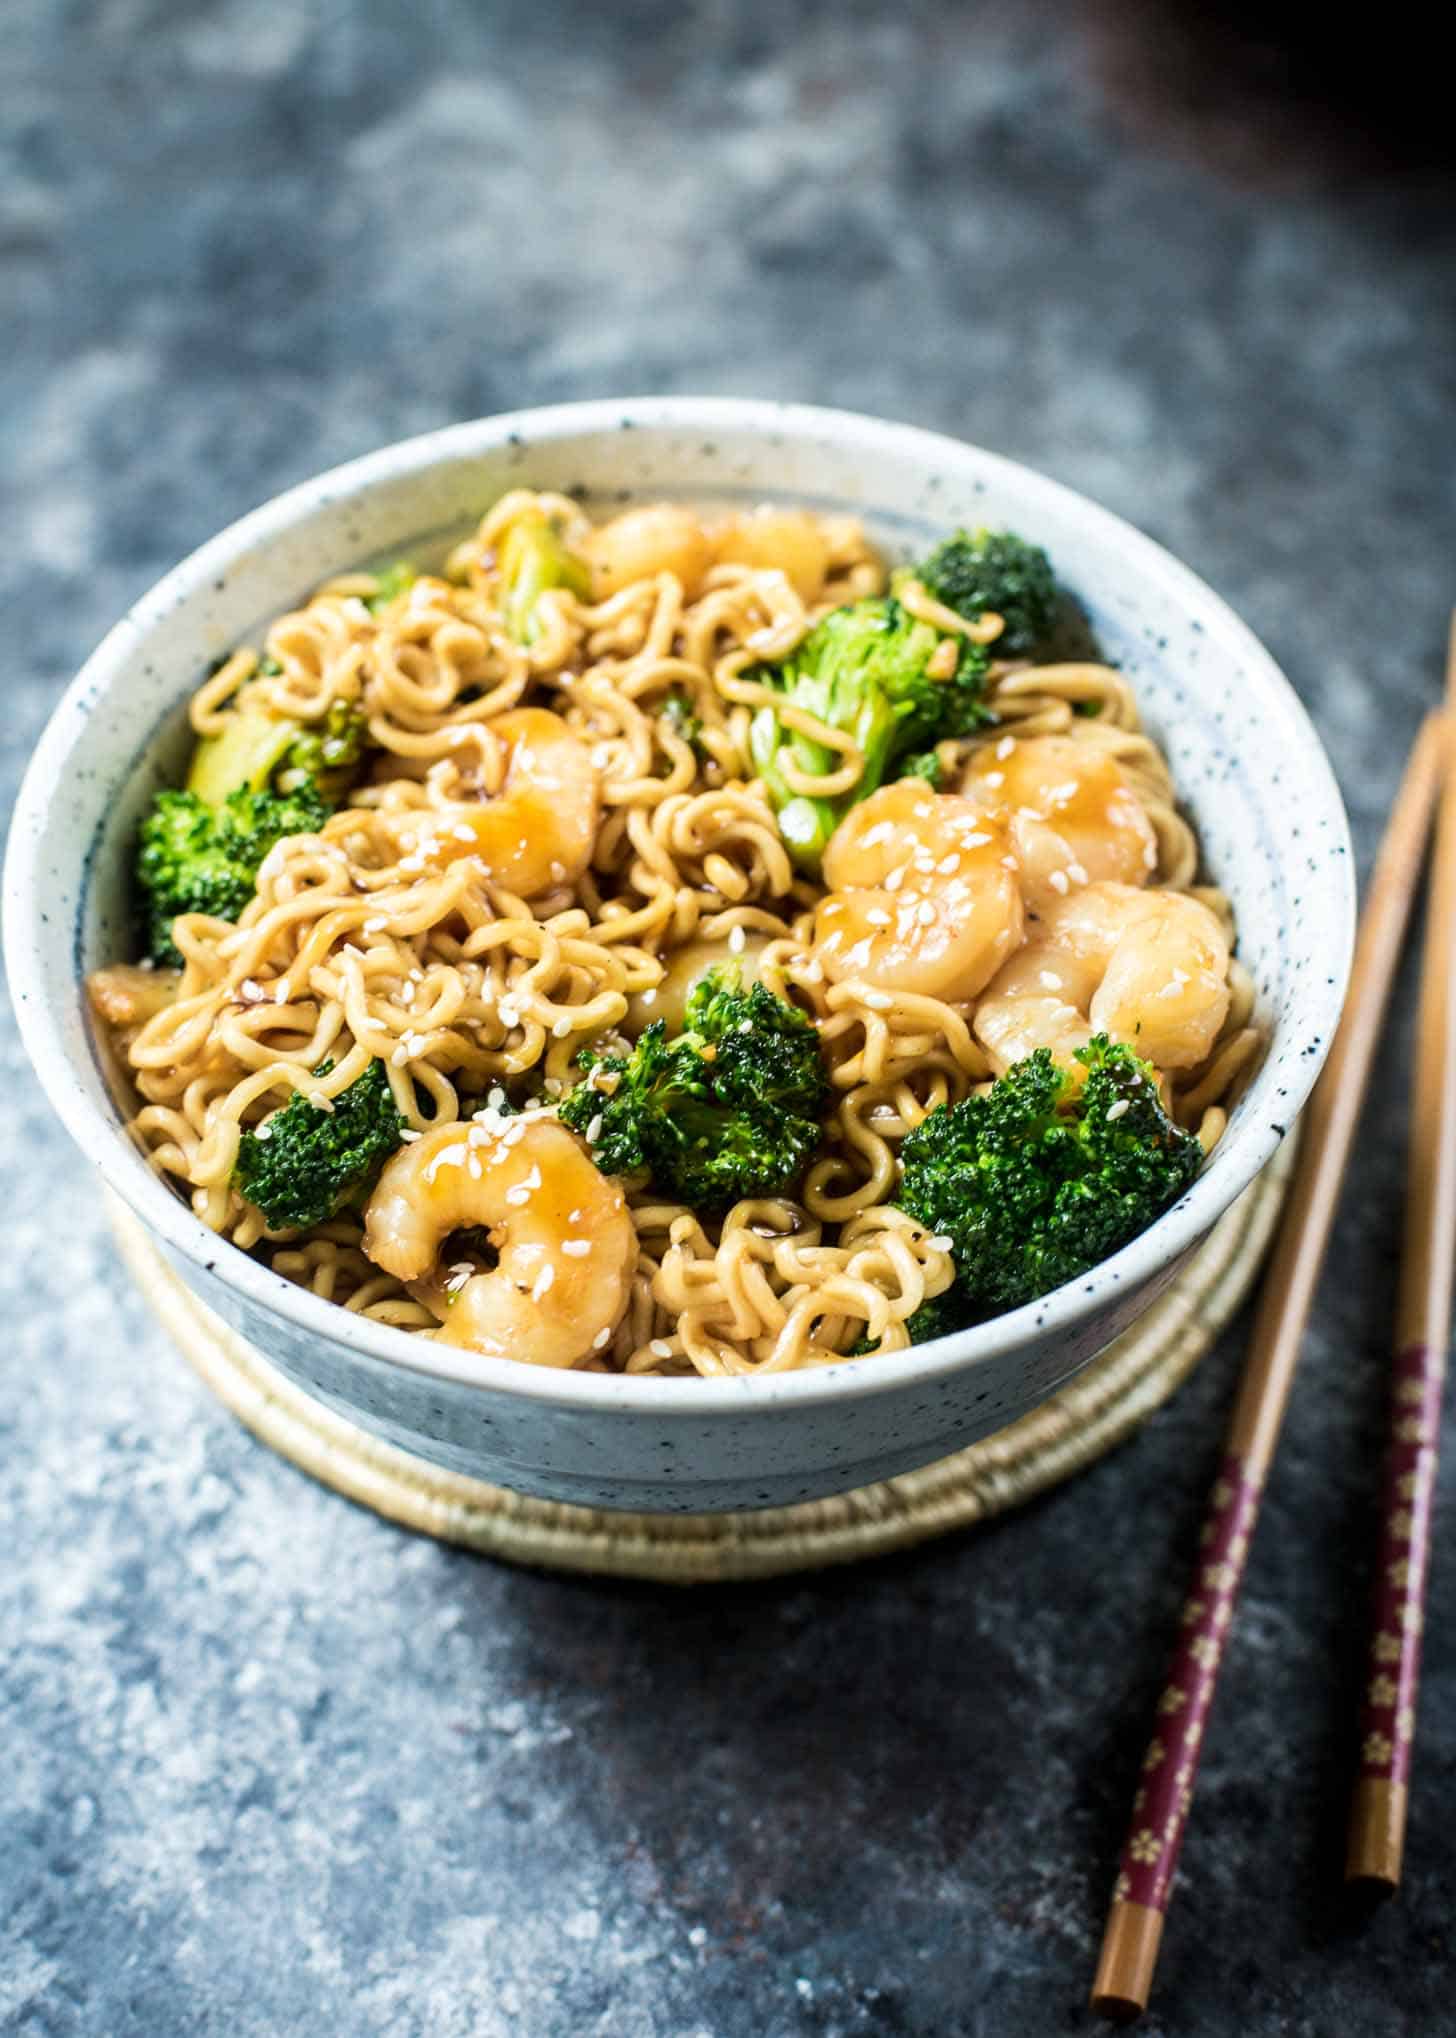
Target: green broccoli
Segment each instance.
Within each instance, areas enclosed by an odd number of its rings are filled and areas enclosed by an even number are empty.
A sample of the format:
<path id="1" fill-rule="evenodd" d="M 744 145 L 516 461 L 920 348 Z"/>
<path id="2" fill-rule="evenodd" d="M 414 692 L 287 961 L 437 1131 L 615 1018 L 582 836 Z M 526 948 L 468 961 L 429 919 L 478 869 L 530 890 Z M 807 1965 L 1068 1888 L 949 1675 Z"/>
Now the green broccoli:
<path id="1" fill-rule="evenodd" d="M 1154 1070 L 1125 1046 L 1098 1035 L 1076 1055 L 1086 1073 L 1081 1085 L 1042 1048 L 1014 1067 L 985 1094 L 933 1110 L 903 1144 L 900 1203 L 915 1219 L 949 1239 L 958 1277 L 954 1293 L 969 1315 L 985 1316 L 1017 1307 L 1081 1275 L 1141 1232 L 1190 1185 L 1202 1161 L 1200 1142 L 1165 1116 Z"/>
<path id="2" fill-rule="evenodd" d="M 385 1159 L 399 1146 L 405 1122 L 395 1104 L 384 1063 L 374 1059 L 364 1073 L 332 1100 L 332 1110 L 320 1109 L 299 1092 L 259 1126 L 242 1134 L 234 1176 L 239 1192 L 263 1214 L 271 1230 L 302 1228 L 324 1221 L 371 1186 Z M 333 1064 L 325 1062 L 313 1074 L 325 1076 Z"/>
<path id="3" fill-rule="evenodd" d="M 365 598 L 365 605 L 376 616 L 413 586 L 418 576 L 413 566 L 408 561 L 399 560 L 376 572 L 373 592 Z"/>
<path id="4" fill-rule="evenodd" d="M 590 1139 L 596 1164 L 608 1174 L 649 1170 L 658 1190 L 705 1213 L 721 1211 L 744 1197 L 778 1194 L 798 1177 L 820 1141 L 819 1115 L 828 1084 L 815 1029 L 804 1015 L 757 983 L 745 993 L 736 967 L 712 969 L 691 989 L 685 1008 L 686 1030 L 669 1040 L 662 1020 L 649 1025 L 627 1058 L 583 1053 L 578 1060 L 592 1078 L 576 1087 L 559 1107 L 562 1121 Z"/>
<path id="5" fill-rule="evenodd" d="M 302 725 L 284 752 L 273 783 L 284 792 L 310 781 L 330 806 L 349 788 L 362 757 L 367 738 L 367 717 L 357 704 L 335 699 L 321 721 Z"/>
<path id="6" fill-rule="evenodd" d="M 970 621 L 990 611 L 1001 616 L 1005 628 L 993 646 L 996 655 L 1033 656 L 1043 649 L 1056 628 L 1060 603 L 1059 589 L 1045 550 L 1012 533 L 981 528 L 969 533 L 962 528 L 940 544 L 921 565 L 908 570 L 939 601 Z"/>
<path id="7" fill-rule="evenodd" d="M 504 592 L 503 608 L 507 630 L 519 643 L 530 644 L 540 635 L 540 626 L 534 613 L 539 596 L 552 588 L 565 588 L 583 599 L 590 594 L 590 572 L 586 562 L 568 549 L 556 524 L 542 511 L 528 511 L 510 524 L 500 549 L 499 563 Z"/>
<path id="8" fill-rule="evenodd" d="M 824 847 L 848 808 L 903 771 L 905 760 L 946 738 L 963 735 L 989 720 L 982 697 L 989 665 L 985 653 L 965 639 L 948 637 L 913 616 L 893 597 L 870 597 L 829 612 L 782 664 L 755 669 L 755 676 L 782 694 L 787 702 L 852 737 L 865 759 L 861 777 L 849 793 L 830 798 L 795 793 L 783 774 L 786 761 L 806 773 L 821 775 L 835 768 L 837 753 L 786 726 L 773 706 L 756 711 L 749 732 L 754 769 L 766 785 L 787 847 L 802 870 L 817 872 Z"/>
<path id="9" fill-rule="evenodd" d="M 176 965 L 183 960 L 171 936 L 174 919 L 184 913 L 200 913 L 234 921 L 254 896 L 258 868 L 275 843 L 286 836 L 317 832 L 331 811 L 310 781 L 291 793 L 256 792 L 242 785 L 215 808 L 189 790 L 159 792 L 140 828 L 136 875 L 143 896 L 147 954 L 158 963 Z"/>
<path id="10" fill-rule="evenodd" d="M 235 920 L 253 896 L 258 868 L 273 845 L 285 836 L 318 831 L 345 793 L 358 768 L 365 741 L 366 721 L 357 705 L 336 700 L 318 723 L 273 715 L 250 699 L 251 681 L 244 684 L 219 730 L 196 743 L 183 790 L 157 793 L 139 832 L 136 878 L 143 899 L 147 953 L 156 961 L 175 965 L 182 960 L 171 935 L 172 922 L 180 913 L 197 912 Z"/>

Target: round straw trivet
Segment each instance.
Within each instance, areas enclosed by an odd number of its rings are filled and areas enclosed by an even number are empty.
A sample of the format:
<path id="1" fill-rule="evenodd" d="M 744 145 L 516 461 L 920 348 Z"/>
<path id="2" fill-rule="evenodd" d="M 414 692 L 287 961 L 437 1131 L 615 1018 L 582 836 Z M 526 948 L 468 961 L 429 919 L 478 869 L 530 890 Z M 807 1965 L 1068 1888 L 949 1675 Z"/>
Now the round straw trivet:
<path id="1" fill-rule="evenodd" d="M 1005 1429 L 926 1468 L 840 1496 L 762 1512 L 694 1516 L 621 1513 L 541 1500 L 445 1471 L 386 1443 L 315 1403 L 191 1294 L 126 1207 L 107 1199 L 122 1254 L 155 1312 L 203 1380 L 254 1434 L 317 1480 L 399 1524 L 497 1558 L 559 1570 L 690 1584 L 763 1577 L 873 1557 L 966 1526 L 1019 1504 L 1071 1476 L 1121 1441 L 1182 1383 L 1225 1326 L 1254 1281 L 1287 1188 L 1293 1142 L 1286 1141 L 1272 1163 L 1218 1223 L 1176 1281 L 1133 1327 L 1052 1398 Z"/>

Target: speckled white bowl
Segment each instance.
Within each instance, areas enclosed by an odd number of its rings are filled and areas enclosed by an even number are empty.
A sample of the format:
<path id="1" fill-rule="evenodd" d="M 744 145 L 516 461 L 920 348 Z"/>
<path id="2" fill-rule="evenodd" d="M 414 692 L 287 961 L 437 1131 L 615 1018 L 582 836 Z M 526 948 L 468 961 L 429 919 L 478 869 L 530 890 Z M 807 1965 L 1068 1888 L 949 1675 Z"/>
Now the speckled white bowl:
<path id="1" fill-rule="evenodd" d="M 235 524 L 168 575 L 109 635 L 63 698 L 37 750 L 18 803 L 5 873 L 8 966 L 25 1042 L 55 1108 L 108 1183 L 148 1225 L 188 1285 L 296 1382 L 376 1433 L 446 1467 L 561 1500 L 666 1511 L 753 1508 L 827 1494 L 920 1465 L 1000 1426 L 1041 1400 L 1133 1321 L 1270 1155 L 1304 1100 L 1325 1055 L 1345 990 L 1353 923 L 1353 881 L 1346 815 L 1324 752 L 1291 688 L 1251 634 L 1195 576 L 1126 524 L 1062 487 L 991 454 L 920 431 L 827 410 L 715 399 L 647 399 L 566 406 L 474 422 L 393 446 L 294 489 Z M 141 1161 L 109 1095 L 81 993 L 82 972 L 128 951 L 127 867 L 136 819 L 154 788 L 178 768 L 185 745 L 182 705 L 211 659 L 258 631 L 326 575 L 401 553 L 427 553 L 469 526 L 500 491 L 521 483 L 585 493 L 605 506 L 632 497 L 748 502 L 771 496 L 861 515 L 889 555 L 912 556 L 958 521 L 1002 522 L 1040 540 L 1086 606 L 1107 653 L 1129 674 L 1239 921 L 1241 954 L 1255 976 L 1272 1047 L 1211 1161 L 1187 1195 L 1146 1233 L 1083 1280 L 999 1320 L 909 1352 L 774 1379 L 636 1380 L 550 1371 L 469 1356 L 348 1315 L 298 1289 L 206 1230 Z"/>

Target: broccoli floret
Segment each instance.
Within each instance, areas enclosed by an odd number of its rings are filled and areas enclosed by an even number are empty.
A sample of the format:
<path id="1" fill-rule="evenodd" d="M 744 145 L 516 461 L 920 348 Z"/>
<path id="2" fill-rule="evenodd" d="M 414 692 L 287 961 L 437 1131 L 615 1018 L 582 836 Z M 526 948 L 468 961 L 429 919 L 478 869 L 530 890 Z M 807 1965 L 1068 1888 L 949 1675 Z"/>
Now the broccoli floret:
<path id="1" fill-rule="evenodd" d="M 373 592 L 365 598 L 366 607 L 374 614 L 379 614 L 401 595 L 411 588 L 418 577 L 414 567 L 407 561 L 399 560 L 376 573 Z"/>
<path id="2" fill-rule="evenodd" d="M 317 832 L 353 781 L 365 744 L 366 721 L 356 705 L 336 700 L 321 721 L 310 723 L 273 715 L 250 699 L 251 681 L 242 687 L 220 730 L 195 745 L 184 790 L 159 792 L 140 828 L 135 875 L 144 901 L 147 951 L 156 961 L 175 965 L 182 960 L 171 936 L 172 921 L 181 913 L 198 912 L 235 920 L 254 894 L 257 870 L 274 843 L 288 835 Z"/>
<path id="3" fill-rule="evenodd" d="M 541 634 L 535 613 L 538 597 L 551 588 L 565 588 L 583 599 L 590 594 L 590 572 L 586 562 L 568 549 L 555 523 L 542 511 L 529 511 L 511 522 L 501 546 L 499 564 L 503 590 L 503 612 L 508 632 L 520 643 L 531 644 Z"/>
<path id="4" fill-rule="evenodd" d="M 801 868 L 815 874 L 824 848 L 847 808 L 902 772 L 905 759 L 944 739 L 965 734 L 989 720 L 982 698 L 989 664 L 984 653 L 966 639 L 947 637 L 913 616 L 895 598 L 871 597 L 839 608 L 823 618 L 783 663 L 757 669 L 755 676 L 781 693 L 787 702 L 852 737 L 865 759 L 861 776 L 850 793 L 832 798 L 796 794 L 783 775 L 789 761 L 802 772 L 821 775 L 835 768 L 837 754 L 786 726 L 773 706 L 760 707 L 751 723 L 750 744 L 754 767 L 768 789 L 785 843 Z M 939 676 L 932 669 L 933 660 L 946 668 Z"/>
<path id="5" fill-rule="evenodd" d="M 366 744 L 367 717 L 357 704 L 335 699 L 321 721 L 302 726 L 284 753 L 274 780 L 284 791 L 311 780 L 328 803 L 333 804 L 332 795 L 346 790 L 360 762 Z"/>
<path id="6" fill-rule="evenodd" d="M 143 897 L 148 954 L 159 963 L 177 966 L 183 960 L 172 938 L 173 921 L 183 913 L 200 913 L 234 921 L 254 895 L 258 869 L 271 847 L 285 836 L 317 832 L 330 810 L 310 781 L 287 795 L 238 788 L 216 809 L 191 791 L 158 792 L 140 830 L 136 874 Z"/>
<path id="7" fill-rule="evenodd" d="M 375 1059 L 360 1077 L 332 1100 L 332 1110 L 320 1109 L 299 1092 L 255 1130 L 243 1132 L 233 1179 L 243 1196 L 264 1214 L 270 1229 L 303 1228 L 326 1220 L 370 1185 L 384 1161 L 400 1144 L 405 1121 L 396 1107 L 384 1063 Z M 313 1072 L 325 1076 L 333 1064 L 326 1062 Z"/>
<path id="8" fill-rule="evenodd" d="M 920 777 L 934 790 L 940 790 L 944 779 L 944 766 L 937 751 L 933 749 L 910 755 L 901 762 L 899 777 Z"/>
<path id="9" fill-rule="evenodd" d="M 940 544 L 921 565 L 911 571 L 937 600 L 971 621 L 989 611 L 1001 616 L 1005 628 L 993 647 L 997 655 L 1030 656 L 1042 648 L 1055 629 L 1059 602 L 1058 587 L 1046 551 L 1012 533 L 980 528 L 971 533 L 961 529 Z"/>
<path id="10" fill-rule="evenodd" d="M 778 1194 L 798 1177 L 820 1140 L 818 1117 L 828 1085 L 815 1030 L 805 1016 L 757 983 L 745 993 L 736 967 L 710 970 L 691 991 L 685 1008 L 686 1030 L 670 1039 L 660 1019 L 646 1029 L 628 1057 L 581 1055 L 578 1062 L 594 1077 L 573 1090 L 559 1108 L 562 1121 L 584 1135 L 591 1131 L 594 1159 L 606 1173 L 634 1173 L 647 1168 L 658 1190 L 705 1213 L 721 1211 L 744 1197 Z"/>
<path id="11" fill-rule="evenodd" d="M 933 1110 L 903 1144 L 902 1206 L 917 1220 L 951 1240 L 959 1295 L 969 1314 L 989 1315 L 1018 1306 L 1084 1273 L 1143 1230 L 1189 1186 L 1202 1162 L 1199 1140 L 1175 1126 L 1162 1109 L 1155 1072 L 1127 1047 L 1098 1034 L 1077 1056 L 1086 1075 L 1080 1084 L 1042 1048 L 1014 1067 L 985 1094 Z"/>

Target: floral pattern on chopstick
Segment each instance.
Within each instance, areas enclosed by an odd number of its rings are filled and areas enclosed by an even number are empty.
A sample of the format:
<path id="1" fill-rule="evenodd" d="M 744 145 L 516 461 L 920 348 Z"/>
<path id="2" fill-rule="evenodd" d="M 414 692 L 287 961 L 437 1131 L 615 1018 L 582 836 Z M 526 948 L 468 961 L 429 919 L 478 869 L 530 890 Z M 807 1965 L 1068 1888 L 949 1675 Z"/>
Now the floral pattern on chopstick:
<path id="1" fill-rule="evenodd" d="M 1399 1353 L 1394 1364 L 1393 1395 L 1398 1410 L 1385 1465 L 1369 1677 L 1364 1690 L 1359 1735 L 1361 1776 L 1403 1785 L 1408 1782 L 1421 1648 L 1421 1611 L 1429 1553 L 1432 1502 L 1445 1356 L 1420 1342 Z"/>
<path id="2" fill-rule="evenodd" d="M 1114 1898 L 1164 1910 L 1168 1901 L 1190 1803 L 1202 1738 L 1258 1504 L 1259 1485 L 1240 1455 L 1227 1458 L 1210 1496 L 1210 1513 L 1201 1534 L 1205 1553 L 1181 1616 L 1183 1632 L 1156 1708 L 1160 1726 L 1144 1757 L 1144 1780 L 1134 1798 L 1134 1825 L 1125 1846 Z"/>

